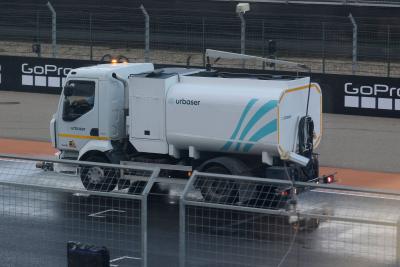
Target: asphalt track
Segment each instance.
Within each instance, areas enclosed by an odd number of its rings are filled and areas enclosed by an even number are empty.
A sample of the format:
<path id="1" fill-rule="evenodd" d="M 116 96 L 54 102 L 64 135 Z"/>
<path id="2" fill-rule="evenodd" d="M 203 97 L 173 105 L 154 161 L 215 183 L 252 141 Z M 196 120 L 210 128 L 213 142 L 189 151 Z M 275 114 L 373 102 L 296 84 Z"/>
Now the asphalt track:
<path id="1" fill-rule="evenodd" d="M 324 128 L 322 142 L 317 152 L 320 153 L 320 161 L 322 166 L 336 167 L 372 171 L 400 173 L 400 166 L 398 158 L 400 147 L 400 126 L 398 119 L 328 114 L 324 114 Z M 0 137 L 32 140 L 49 141 L 49 122 L 53 113 L 57 110 L 58 96 L 54 95 L 13 92 L 0 91 Z"/>
<path id="2" fill-rule="evenodd" d="M 134 200 L 83 195 L 51 190 L 42 190 L 29 186 L 29 184 L 65 189 L 78 190 L 82 188 L 78 177 L 51 173 L 36 169 L 33 162 L 0 159 L 0 232 L 2 239 L 0 246 L 1 266 L 40 267 L 66 266 L 66 242 L 72 240 L 107 246 L 111 250 L 111 260 L 124 258 L 124 260 L 113 262 L 113 266 L 139 266 L 141 257 L 139 240 L 140 234 L 138 205 Z M 187 243 L 190 266 L 277 266 L 292 242 L 287 238 L 291 230 L 284 225 L 283 220 L 260 214 L 242 216 L 240 221 L 232 219 L 239 214 L 216 211 L 213 216 L 222 218 L 216 227 L 206 218 L 207 211 L 202 211 L 203 219 L 197 220 L 197 225 L 188 228 Z M 396 227 L 379 225 L 323 220 L 317 230 L 308 232 L 299 232 L 295 238 L 288 257 L 283 266 L 353 266 L 357 267 L 396 266 Z M 355 218 L 373 220 L 380 222 L 396 222 L 400 207 L 400 197 L 354 193 L 339 192 L 332 190 L 314 190 L 299 197 L 299 206 L 302 211 L 313 211 L 345 218 Z M 149 266 L 178 266 L 179 236 L 179 197 L 182 187 L 173 186 L 151 192 L 149 199 L 149 241 Z M 245 231 L 264 226 L 265 234 L 250 235 Z M 4 185 L 9 182 L 20 184 L 20 186 Z M 256 259 L 264 262 L 256 264 Z"/>

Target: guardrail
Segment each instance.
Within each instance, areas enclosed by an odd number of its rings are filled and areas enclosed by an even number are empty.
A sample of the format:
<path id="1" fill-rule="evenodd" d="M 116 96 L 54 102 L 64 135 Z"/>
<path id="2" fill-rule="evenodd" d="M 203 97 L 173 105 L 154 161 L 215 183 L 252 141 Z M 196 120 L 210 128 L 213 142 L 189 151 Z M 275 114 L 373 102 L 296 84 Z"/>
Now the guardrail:
<path id="1" fill-rule="evenodd" d="M 400 194 L 396 192 L 378 191 L 337 186 L 302 183 L 249 177 L 218 175 L 195 172 L 188 183 L 181 198 L 180 231 L 181 257 L 180 266 L 196 266 L 200 263 L 207 266 L 360 266 L 398 266 L 400 257 L 400 210 L 398 206 L 400 202 Z M 206 199 L 199 196 L 199 192 L 205 194 L 217 190 L 224 197 Z M 394 195 L 390 201 L 381 196 L 362 195 L 368 193 Z M 301 192 L 293 198 L 287 199 L 293 190 Z M 394 201 L 397 205 L 387 207 L 386 202 Z M 241 194 L 247 197 L 241 199 Z"/>
<path id="2" fill-rule="evenodd" d="M 110 266 L 151 266 L 148 260 L 149 255 L 160 255 L 155 251 L 149 251 L 148 236 L 148 216 L 150 191 L 156 183 L 180 185 L 185 187 L 180 193 L 179 214 L 179 230 L 174 231 L 171 227 L 158 226 L 151 242 L 173 247 L 179 235 L 179 250 L 168 256 L 169 261 L 179 257 L 180 266 L 239 266 L 243 267 L 268 266 L 400 266 L 400 192 L 366 189 L 334 185 L 314 184 L 284 180 L 194 172 L 188 181 L 159 177 L 159 168 L 130 165 L 120 165 L 5 155 L 0 155 L 0 233 L 3 241 L 0 247 L 3 263 L 7 266 L 64 266 L 66 261 L 66 245 L 68 240 L 108 247 L 111 257 Z M 117 170 L 130 174 L 131 185 L 126 188 L 116 189 L 110 192 L 88 191 L 82 186 L 81 178 L 68 170 L 77 168 L 98 167 L 117 175 Z M 43 161 L 55 163 L 57 170 L 65 173 L 57 173 L 36 168 L 36 162 Z M 161 221 L 167 225 L 174 224 L 174 214 L 167 211 Z M 164 265 L 177 265 L 165 260 Z"/>
<path id="3" fill-rule="evenodd" d="M 110 250 L 111 266 L 119 266 L 120 262 L 128 262 L 133 266 L 147 266 L 147 196 L 151 188 L 153 179 L 158 176 L 159 169 L 139 166 L 125 166 L 110 164 L 104 164 L 42 158 L 20 157 L 9 155 L 0 155 L 0 234 L 4 242 L 0 249 L 4 266 L 66 266 L 66 247 L 68 241 L 75 241 L 87 244 L 106 247 Z M 95 167 L 100 167 L 104 170 L 121 170 L 133 172 L 141 182 L 133 183 L 129 188 L 112 192 L 90 191 L 85 190 L 79 177 L 72 174 L 56 174 L 50 171 L 36 169 L 36 163 L 43 160 L 62 165 L 57 167 L 67 169 Z"/>

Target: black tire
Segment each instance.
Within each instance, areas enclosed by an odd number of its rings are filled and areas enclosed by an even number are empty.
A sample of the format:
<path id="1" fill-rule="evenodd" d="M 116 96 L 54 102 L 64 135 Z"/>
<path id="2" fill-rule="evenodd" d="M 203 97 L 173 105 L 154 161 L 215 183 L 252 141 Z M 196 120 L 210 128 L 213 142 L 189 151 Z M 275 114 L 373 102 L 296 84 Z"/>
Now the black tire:
<path id="1" fill-rule="evenodd" d="M 302 167 L 299 169 L 299 173 L 300 181 L 305 182 L 312 180 L 318 177 L 319 177 L 319 161 L 317 157 L 318 156 L 313 156 L 311 160 L 311 163 L 306 167 Z"/>
<path id="2" fill-rule="evenodd" d="M 313 175 L 315 178 L 319 177 L 319 161 L 317 156 L 313 156 L 312 160 L 313 162 Z"/>
<path id="3" fill-rule="evenodd" d="M 200 190 L 203 197 L 206 201 L 216 203 L 233 204 L 239 201 L 238 187 L 239 187 L 237 183 L 229 180 L 215 179 L 206 179 L 199 187 Z M 205 162 L 197 169 L 202 172 L 219 174 L 236 175 L 250 175 L 247 166 L 243 162 L 235 158 L 223 157 L 218 158 L 212 159 Z"/>
<path id="4" fill-rule="evenodd" d="M 115 189 L 118 180 L 117 178 L 118 174 L 118 170 L 112 168 L 108 168 L 91 166 L 81 166 L 80 173 L 80 177 L 83 185 L 87 190 L 96 191 L 109 192 Z M 90 162 L 105 163 L 110 163 L 108 159 L 104 156 L 98 155 L 92 155 L 84 160 Z"/>
<path id="5" fill-rule="evenodd" d="M 137 182 L 132 182 L 129 187 L 128 192 L 130 194 L 136 194 L 138 195 L 142 193 L 144 189 L 147 184 L 147 182 L 145 181 L 135 181 Z"/>
<path id="6" fill-rule="evenodd" d="M 297 222 L 293 224 L 292 225 L 293 230 L 294 230 L 298 232 L 306 232 L 310 233 L 318 229 L 320 225 L 320 220 L 317 218 L 312 218 L 307 220 L 305 219 L 301 221 Z"/>

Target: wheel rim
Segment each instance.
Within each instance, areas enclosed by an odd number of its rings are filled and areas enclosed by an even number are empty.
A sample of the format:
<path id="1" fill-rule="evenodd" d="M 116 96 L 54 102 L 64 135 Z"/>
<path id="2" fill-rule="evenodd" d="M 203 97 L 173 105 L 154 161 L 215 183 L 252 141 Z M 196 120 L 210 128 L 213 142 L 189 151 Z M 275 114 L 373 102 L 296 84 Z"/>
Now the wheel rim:
<path id="1" fill-rule="evenodd" d="M 89 182 L 93 184 L 99 184 L 103 182 L 104 180 L 104 172 L 102 168 L 98 167 L 91 167 L 88 171 L 86 177 L 88 181 Z"/>
<path id="2" fill-rule="evenodd" d="M 210 185 L 210 191 L 214 194 L 222 196 L 227 196 L 231 191 L 232 185 L 227 181 L 212 181 Z"/>
<path id="3" fill-rule="evenodd" d="M 224 201 L 232 195 L 232 190 L 234 186 L 231 182 L 222 180 L 209 179 L 211 180 L 207 181 L 205 187 L 204 186 L 206 196 L 211 199 L 218 201 Z M 222 174 L 231 174 L 228 170 L 221 166 L 215 165 L 217 166 L 212 166 L 206 169 L 205 172 L 211 173 Z"/>

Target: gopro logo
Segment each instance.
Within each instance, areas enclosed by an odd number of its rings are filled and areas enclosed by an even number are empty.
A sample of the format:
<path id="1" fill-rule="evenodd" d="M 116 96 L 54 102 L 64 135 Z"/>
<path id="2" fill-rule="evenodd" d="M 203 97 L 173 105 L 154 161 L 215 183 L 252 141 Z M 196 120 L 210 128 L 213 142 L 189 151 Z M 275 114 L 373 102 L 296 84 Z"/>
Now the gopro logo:
<path id="1" fill-rule="evenodd" d="M 400 110 L 400 88 L 394 87 L 389 86 L 384 84 L 364 85 L 358 87 L 354 87 L 352 83 L 345 83 L 344 88 L 345 95 L 344 100 L 344 106 L 351 108 L 373 109 L 386 110 Z"/>
<path id="2" fill-rule="evenodd" d="M 71 68 L 58 67 L 55 65 L 48 64 L 41 66 L 42 65 L 31 66 L 27 63 L 23 63 L 21 66 L 22 78 L 22 85 L 25 86 L 51 87 L 59 88 L 63 86 L 65 82 L 66 77 L 71 70 Z"/>

